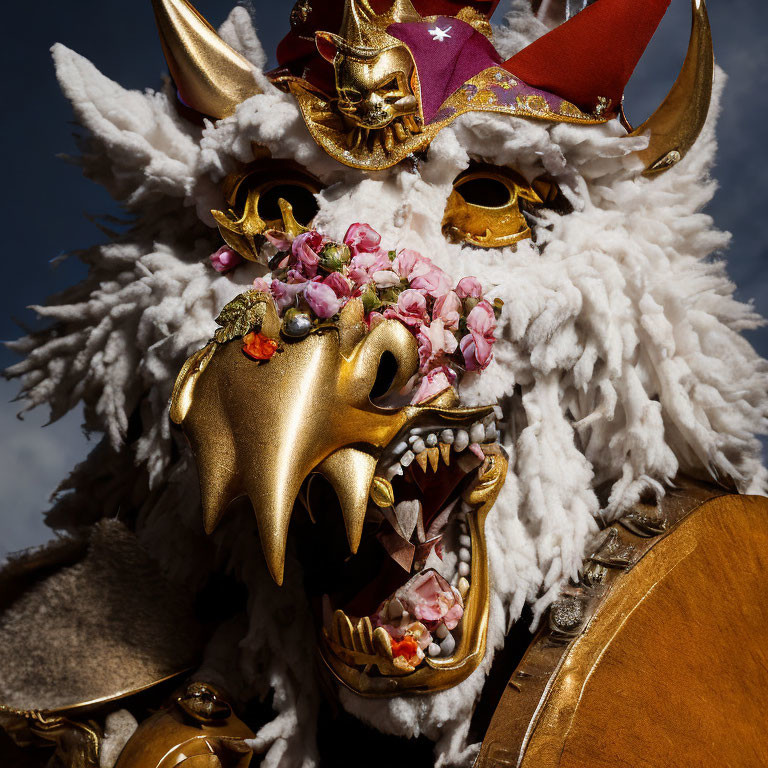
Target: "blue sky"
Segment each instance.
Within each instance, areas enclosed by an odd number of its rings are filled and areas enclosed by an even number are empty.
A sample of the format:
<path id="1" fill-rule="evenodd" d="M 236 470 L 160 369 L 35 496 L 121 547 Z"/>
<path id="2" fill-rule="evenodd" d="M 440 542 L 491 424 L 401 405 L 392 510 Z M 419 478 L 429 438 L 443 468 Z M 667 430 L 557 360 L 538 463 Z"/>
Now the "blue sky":
<path id="1" fill-rule="evenodd" d="M 2 190 L 2 210 L 6 217 L 5 279 L 1 281 L 0 339 L 11 339 L 19 336 L 18 322 L 34 328 L 38 320 L 27 308 L 81 278 L 85 270 L 75 257 L 59 257 L 103 239 L 90 217 L 106 214 L 120 215 L 119 209 L 103 190 L 82 177 L 79 169 L 56 156 L 75 152 L 71 110 L 58 90 L 48 50 L 58 40 L 92 60 L 107 76 L 130 88 L 156 87 L 165 71 L 149 0 L 80 0 L 76 3 L 47 3 L 35 6 L 33 18 L 26 3 L 7 4 L 4 9 L 3 44 L 0 48 L 6 105 L 1 130 L 6 181 Z M 768 217 L 765 211 L 765 95 L 768 91 L 768 50 L 764 37 L 768 24 L 768 5 L 762 0 L 709 0 L 717 60 L 729 75 L 720 125 L 720 154 L 715 174 L 721 186 L 709 210 L 721 228 L 733 232 L 733 242 L 726 256 L 741 298 L 754 301 L 761 313 L 768 316 Z M 21 422 L 14 417 L 18 407 L 10 401 L 18 391 L 15 383 L 0 383 L 0 554 L 42 542 L 49 536 L 41 521 L 47 498 L 71 468 L 86 455 L 89 445 L 79 429 L 79 411 L 44 429 L 47 413 L 30 414 Z M 628 89 L 626 103 L 630 119 L 637 125 L 659 105 L 675 78 L 685 54 L 690 21 L 690 0 L 672 0 L 671 7 Z M 251 3 L 264 44 L 270 56 L 288 23 L 290 0 L 255 0 Z M 196 6 L 216 26 L 226 17 L 233 0 L 198 0 Z M 751 333 L 751 342 L 768 357 L 768 330 Z M 0 369 L 17 359 L 5 349 L 0 350 Z"/>

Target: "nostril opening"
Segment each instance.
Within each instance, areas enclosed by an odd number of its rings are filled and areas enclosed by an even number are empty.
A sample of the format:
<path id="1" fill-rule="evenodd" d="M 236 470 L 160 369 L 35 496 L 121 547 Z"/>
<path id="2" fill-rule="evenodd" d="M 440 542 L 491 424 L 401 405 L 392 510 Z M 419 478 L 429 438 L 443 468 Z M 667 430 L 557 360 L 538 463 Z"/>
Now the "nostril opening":
<path id="1" fill-rule="evenodd" d="M 385 351 L 380 357 L 376 378 L 370 392 L 369 397 L 372 402 L 382 397 L 388 393 L 397 375 L 399 366 L 397 361 L 393 353 L 389 351 Z"/>

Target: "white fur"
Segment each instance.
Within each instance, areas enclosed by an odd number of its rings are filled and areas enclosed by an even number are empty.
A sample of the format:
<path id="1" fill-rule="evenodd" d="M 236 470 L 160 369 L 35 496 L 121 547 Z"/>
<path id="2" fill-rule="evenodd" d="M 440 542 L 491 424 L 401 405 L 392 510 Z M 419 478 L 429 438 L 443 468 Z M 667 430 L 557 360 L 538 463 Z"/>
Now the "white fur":
<path id="1" fill-rule="evenodd" d="M 353 221 L 367 221 L 381 233 L 386 246 L 418 248 L 457 279 L 471 273 L 481 279 L 489 295 L 505 300 L 495 360 L 484 375 L 466 375 L 461 392 L 468 404 L 508 399 L 505 441 L 511 457 L 509 480 L 486 525 L 493 586 L 488 655 L 476 673 L 455 689 L 427 697 L 369 702 L 342 690 L 343 706 L 387 732 L 434 739 L 438 765 L 469 765 L 477 748 L 466 743 L 469 718 L 495 651 L 528 600 L 538 618 L 556 596 L 564 580 L 576 575 L 596 530 L 597 484 L 612 488 L 604 516 L 615 519 L 647 489 L 661 493 L 681 469 L 733 477 L 742 492 L 765 493 L 767 480 L 755 434 L 766 431 L 768 368 L 739 333 L 762 322 L 750 307 L 736 301 L 721 262 L 710 259 L 729 242 L 700 211 L 715 191 L 708 174 L 715 150 L 714 113 L 694 149 L 676 168 L 653 180 L 641 179 L 632 152 L 645 146 L 646 138 L 627 139 L 618 124 L 583 128 L 484 114 L 466 114 L 437 138 L 419 169 L 396 168 L 370 175 L 337 165 L 311 140 L 293 99 L 261 80 L 264 92 L 242 104 L 234 116 L 199 130 L 182 122 L 166 94 L 126 92 L 77 55 L 58 45 L 54 50 L 58 74 L 89 137 L 84 143 L 82 165 L 139 217 L 131 233 L 84 253 L 90 276 L 39 312 L 53 320 L 54 330 L 26 337 L 13 345 L 27 357 L 8 372 L 22 379 L 26 408 L 49 402 L 54 418 L 83 401 L 88 429 L 103 432 L 108 440 L 69 482 L 74 494 L 59 502 L 96 516 L 115 503 L 116 487 L 139 513 L 139 535 L 175 577 L 195 587 L 204 575 L 189 554 L 204 548 L 192 461 L 179 440 L 180 458 L 172 463 L 167 407 L 172 382 L 185 357 L 210 337 L 218 309 L 264 270 L 249 265 L 224 278 L 211 270 L 206 258 L 220 243 L 208 210 L 221 204 L 217 182 L 238 163 L 250 160 L 252 141 L 304 165 L 328 185 L 319 198 L 318 227 L 339 238 Z M 274 692 L 276 719 L 261 730 L 254 744 L 270 766 L 314 765 L 314 719 L 319 696 L 310 664 L 314 642 L 297 562 L 289 560 L 283 590 L 273 586 L 260 559 L 253 519 L 234 516 L 213 536 L 214 559 L 249 586 L 249 628 L 245 637 L 227 635 L 212 645 L 209 662 L 240 653 L 229 683 L 251 696 Z M 557 180 L 575 210 L 570 215 L 541 214 L 537 246 L 526 241 L 514 249 L 486 251 L 446 244 L 439 227 L 453 180 L 472 158 L 513 167 L 531 179 L 545 171 Z M 508 55 L 545 29 L 517 4 L 498 40 Z M 264 55 L 243 11 L 237 9 L 223 31 L 260 68 Z M 144 428 L 135 444 L 125 444 L 130 418 L 140 412 Z M 91 482 L 108 466 L 112 484 Z"/>

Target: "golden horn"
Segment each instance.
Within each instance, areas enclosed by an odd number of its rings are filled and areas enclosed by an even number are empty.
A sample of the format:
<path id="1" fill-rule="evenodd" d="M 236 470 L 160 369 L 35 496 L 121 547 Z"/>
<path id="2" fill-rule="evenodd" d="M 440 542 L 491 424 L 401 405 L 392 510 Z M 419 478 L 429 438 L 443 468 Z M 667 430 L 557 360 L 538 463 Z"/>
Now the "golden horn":
<path id="1" fill-rule="evenodd" d="M 232 115 L 239 104 L 260 91 L 254 77 L 252 65 L 240 54 L 226 44 L 211 26 L 187 0 L 153 0 L 153 6 L 162 46 L 171 74 L 181 97 L 185 104 L 200 113 L 218 119 Z"/>
<path id="2" fill-rule="evenodd" d="M 678 78 L 664 101 L 654 114 L 629 135 L 634 136 L 650 133 L 650 142 L 647 148 L 637 153 L 646 165 L 643 175 L 650 176 L 663 172 L 679 162 L 691 148 L 700 134 L 708 114 L 711 100 L 714 71 L 714 57 L 711 30 L 704 0 L 692 0 L 692 30 L 686 58 Z"/>

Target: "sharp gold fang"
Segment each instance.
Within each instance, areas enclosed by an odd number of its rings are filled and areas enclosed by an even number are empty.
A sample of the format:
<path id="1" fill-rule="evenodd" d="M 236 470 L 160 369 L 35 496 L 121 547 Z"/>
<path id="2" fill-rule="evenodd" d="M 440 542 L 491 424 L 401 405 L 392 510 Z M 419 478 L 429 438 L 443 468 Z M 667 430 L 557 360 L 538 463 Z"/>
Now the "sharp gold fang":
<path id="1" fill-rule="evenodd" d="M 440 457 L 439 451 L 437 447 L 432 447 L 427 449 L 427 453 L 429 462 L 433 472 L 437 472 L 438 467 L 439 463 Z"/>
<path id="2" fill-rule="evenodd" d="M 443 460 L 448 467 L 450 464 L 451 446 L 446 443 L 439 443 L 439 450 Z"/>
<path id="3" fill-rule="evenodd" d="M 335 629 L 339 639 L 339 644 L 350 650 L 355 650 L 353 639 L 353 626 L 348 616 L 342 610 L 337 609 L 334 614 L 334 621 Z"/>
<path id="4" fill-rule="evenodd" d="M 361 651 L 367 654 L 374 654 L 373 637 L 373 630 L 371 621 L 369 617 L 364 617 L 359 620 L 357 627 L 357 637 Z"/>
<path id="5" fill-rule="evenodd" d="M 400 143 L 407 141 L 408 135 L 405 129 L 400 121 L 396 121 L 393 125 L 395 136 Z"/>
<path id="6" fill-rule="evenodd" d="M 377 627 L 373 634 L 373 644 L 376 653 L 385 659 L 391 661 L 393 657 L 391 645 L 391 639 L 389 635 L 383 627 Z"/>
<path id="7" fill-rule="evenodd" d="M 428 451 L 424 450 L 415 457 L 416 460 L 422 471 L 426 473 L 427 464 L 428 460 Z"/>

